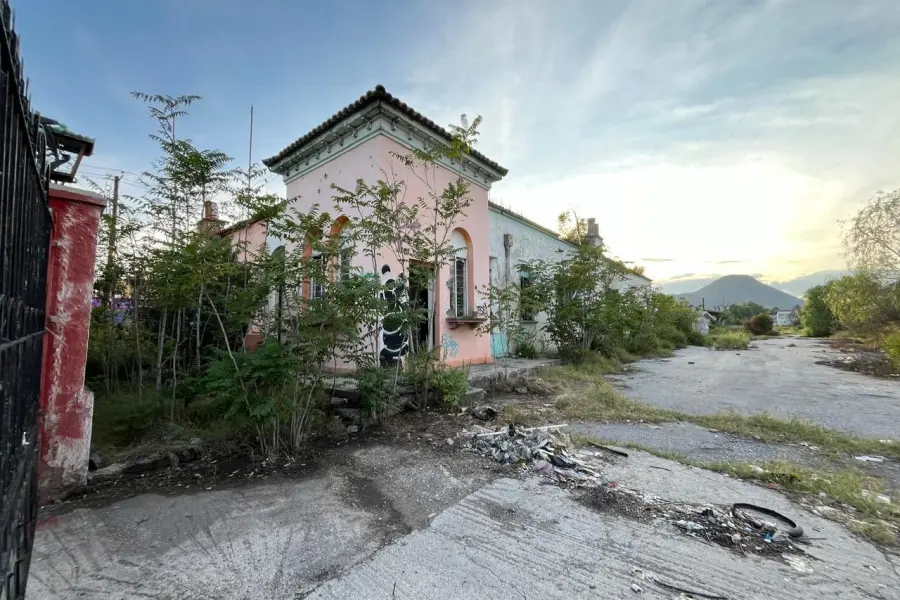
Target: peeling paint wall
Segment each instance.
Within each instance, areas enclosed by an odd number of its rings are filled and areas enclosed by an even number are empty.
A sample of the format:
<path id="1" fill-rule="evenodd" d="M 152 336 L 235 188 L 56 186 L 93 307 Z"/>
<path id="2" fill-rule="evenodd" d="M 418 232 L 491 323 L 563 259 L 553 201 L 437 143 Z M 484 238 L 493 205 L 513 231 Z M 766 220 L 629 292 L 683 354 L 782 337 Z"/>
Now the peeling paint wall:
<path id="1" fill-rule="evenodd" d="M 89 192 L 53 186 L 50 193 L 50 206 L 53 213 L 53 225 L 48 272 L 44 349 L 41 394 L 39 488 L 42 503 L 63 496 L 75 487 L 85 483 L 90 447 L 93 393 L 84 388 L 85 367 L 89 333 L 95 257 L 99 220 L 106 201 Z"/>
<path id="2" fill-rule="evenodd" d="M 499 286 L 520 282 L 520 271 L 518 267 L 520 263 L 536 260 L 551 261 L 559 261 L 575 250 L 575 246 L 560 239 L 550 232 L 536 226 L 519 217 L 510 211 L 491 204 L 489 215 L 491 282 Z M 535 335 L 538 351 L 551 351 L 553 347 L 543 329 L 546 322 L 546 313 L 538 313 L 535 317 L 535 322 L 526 323 L 524 327 Z M 649 279 L 629 273 L 620 281 L 615 282 L 612 287 L 619 290 L 650 285 Z M 505 344 L 496 344 L 496 348 L 506 348 Z"/>
<path id="3" fill-rule="evenodd" d="M 499 286 L 520 282 L 519 263 L 535 260 L 558 261 L 565 257 L 575 247 L 550 234 L 520 220 L 506 211 L 492 206 L 489 214 L 490 254 L 492 269 L 496 268 L 500 272 L 491 274 L 492 281 Z M 546 313 L 538 313 L 535 317 L 535 323 L 528 323 L 525 328 L 535 334 L 537 351 L 549 351 L 553 349 L 547 336 L 543 331 L 543 327 L 546 322 Z M 516 348 L 509 348 L 513 353 Z"/>

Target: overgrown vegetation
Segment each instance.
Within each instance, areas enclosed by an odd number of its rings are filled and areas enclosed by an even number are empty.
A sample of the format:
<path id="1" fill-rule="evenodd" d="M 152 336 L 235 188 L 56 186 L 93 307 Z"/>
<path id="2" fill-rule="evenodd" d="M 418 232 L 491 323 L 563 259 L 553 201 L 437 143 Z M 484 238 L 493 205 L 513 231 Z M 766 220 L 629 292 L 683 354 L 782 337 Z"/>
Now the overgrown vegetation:
<path id="1" fill-rule="evenodd" d="M 893 335 L 900 327 L 900 189 L 887 193 L 879 192 L 848 222 L 844 242 L 852 274 L 810 289 L 806 294 L 806 302 L 800 314 L 807 335 L 821 337 L 829 336 L 839 330 L 848 330 L 853 335 L 870 340 L 881 347 L 894 365 L 895 369 L 900 370 L 897 356 L 898 338 Z"/>
<path id="2" fill-rule="evenodd" d="M 433 332 L 434 310 L 419 306 L 408 291 L 411 276 L 424 288 L 436 288 L 438 279 L 456 253 L 449 236 L 471 203 L 468 184 L 461 176 L 439 188 L 435 174 L 440 159 L 461 160 L 477 136 L 480 118 L 451 127 L 451 141 L 391 158 L 407 175 L 420 178 L 427 191 L 423 197 L 406 199 L 406 183 L 392 171 L 376 182 L 357 181 L 353 189 L 332 188 L 336 215 L 316 206 L 298 212 L 291 202 L 261 192 L 261 167 L 233 170 L 230 157 L 218 151 L 200 149 L 184 135 L 187 112 L 200 98 L 134 94 L 147 105 L 157 130 L 150 137 L 158 144 L 160 157 L 140 179 L 143 196 L 123 198 L 114 214 L 106 216 L 97 261 L 104 265 L 96 284 L 97 306 L 92 315 L 88 376 L 97 390 L 95 439 L 98 445 L 126 446 L 156 435 L 169 440 L 194 435 L 202 428 L 207 439 L 222 431 L 250 438 L 264 455 L 299 449 L 322 414 L 325 397 L 322 386 L 337 364 L 352 365 L 357 385 L 364 391 L 363 410 L 377 420 L 396 400 L 399 387 L 414 386 L 420 407 L 433 397 L 455 406 L 466 394 L 466 372 L 441 366 L 440 345 L 414 335 L 422 322 Z M 247 218 L 230 235 L 218 235 L 218 220 L 209 218 L 215 198 L 222 216 Z M 251 246 L 245 224 L 261 226 L 267 238 L 281 240 L 280 247 Z M 385 258 L 399 264 L 402 275 L 382 281 L 376 274 Z M 390 345 L 379 337 L 385 329 L 394 333 Z M 409 356 L 403 369 L 398 357 Z"/>
<path id="3" fill-rule="evenodd" d="M 774 323 L 772 318 L 769 314 L 764 312 L 753 316 L 745 322 L 745 328 L 751 333 L 755 335 L 767 335 L 772 333 L 774 328 Z"/>
<path id="4" fill-rule="evenodd" d="M 710 336 L 710 346 L 716 350 L 743 350 L 748 348 L 751 340 L 747 333 L 739 331 L 722 331 L 724 332 L 714 334 Z"/>

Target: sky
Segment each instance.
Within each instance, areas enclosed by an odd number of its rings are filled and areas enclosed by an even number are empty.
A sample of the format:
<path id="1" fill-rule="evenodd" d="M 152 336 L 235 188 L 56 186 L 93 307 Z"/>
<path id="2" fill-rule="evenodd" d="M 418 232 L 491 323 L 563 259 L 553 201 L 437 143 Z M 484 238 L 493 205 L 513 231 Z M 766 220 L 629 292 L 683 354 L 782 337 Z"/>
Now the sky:
<path id="1" fill-rule="evenodd" d="M 492 199 L 552 228 L 563 209 L 596 219 L 611 254 L 645 266 L 648 276 L 667 287 L 696 288 L 720 275 L 738 273 L 795 286 L 845 269 L 840 227 L 875 191 L 899 188 L 900 92 L 900 13 L 894 0 L 490 0 L 290 1 L 186 0 L 89 0 L 12 0 L 34 107 L 97 141 L 95 155 L 85 161 L 84 172 L 97 179 L 121 169 L 128 194 L 141 191 L 131 182 L 157 157 L 145 108 L 129 92 L 201 95 L 182 130 L 200 146 L 225 150 L 243 165 L 248 161 L 249 109 L 254 105 L 254 161 L 272 155 L 378 84 L 439 124 L 457 123 L 460 113 L 484 116 L 478 149 L 510 171 L 492 190 Z M 284 187 L 273 174 L 267 187 L 283 193 Z"/>

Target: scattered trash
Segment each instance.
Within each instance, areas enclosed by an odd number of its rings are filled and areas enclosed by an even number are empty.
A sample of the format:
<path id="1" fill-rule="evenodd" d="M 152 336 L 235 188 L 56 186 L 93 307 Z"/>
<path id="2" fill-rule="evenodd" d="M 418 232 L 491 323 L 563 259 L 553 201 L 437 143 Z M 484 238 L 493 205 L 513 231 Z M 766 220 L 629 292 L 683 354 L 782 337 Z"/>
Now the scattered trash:
<path id="1" fill-rule="evenodd" d="M 190 439 L 190 444 L 193 445 L 200 445 L 202 441 L 200 437 L 193 437 L 191 438 Z"/>
<path id="2" fill-rule="evenodd" d="M 446 444 L 451 446 L 454 444 L 454 440 L 451 438 L 447 438 L 446 440 Z"/>
<path id="3" fill-rule="evenodd" d="M 736 503 L 731 506 L 731 512 L 732 516 L 746 520 L 755 525 L 757 529 L 761 529 L 765 532 L 774 534 L 779 528 L 776 524 L 766 522 L 756 518 L 752 513 L 756 513 L 777 519 L 788 526 L 788 528 L 781 528 L 788 537 L 797 538 L 803 536 L 803 530 L 791 519 L 771 509 L 755 505 L 743 503 Z"/>
<path id="4" fill-rule="evenodd" d="M 687 598 L 692 599 L 696 597 L 703 598 L 707 598 L 711 600 L 727 600 L 726 596 L 705 592 L 700 592 L 683 588 L 679 586 L 662 581 L 653 573 L 637 567 L 631 569 L 631 574 L 642 580 L 649 581 L 669 590 L 680 592 L 679 598 Z M 631 584 L 633 590 L 635 584 Z"/>
<path id="5" fill-rule="evenodd" d="M 624 457 L 629 457 L 628 453 L 620 449 L 612 447 L 599 444 L 595 442 L 589 442 L 589 444 L 595 447 L 617 455 Z"/>
<path id="6" fill-rule="evenodd" d="M 501 431 L 474 434 L 470 431 L 463 433 L 471 436 L 468 442 L 469 448 L 473 451 L 492 458 L 499 463 L 531 463 L 534 471 L 557 482 L 580 486 L 615 485 L 602 477 L 598 466 L 594 466 L 588 463 L 593 456 L 583 455 L 570 450 L 568 437 L 557 429 L 566 425 L 526 428 L 520 428 L 510 425 Z"/>
<path id="7" fill-rule="evenodd" d="M 813 570 L 804 560 L 797 556 L 786 555 L 782 555 L 782 558 L 792 567 L 799 572 L 807 574 L 813 573 Z"/>
<path id="8" fill-rule="evenodd" d="M 861 461 L 866 462 L 881 463 L 885 461 L 884 457 L 880 456 L 860 455 L 862 456 L 856 456 L 855 459 Z"/>
<path id="9" fill-rule="evenodd" d="M 699 524 L 692 521 L 679 520 L 672 523 L 676 526 L 686 531 L 691 532 L 701 531 L 707 528 Z"/>
<path id="10" fill-rule="evenodd" d="M 749 468 L 756 473 L 761 474 L 767 472 L 762 468 L 756 465 L 750 465 Z"/>
<path id="11" fill-rule="evenodd" d="M 497 410 L 490 406 L 484 405 L 486 406 L 479 406 L 472 409 L 472 416 L 476 419 L 484 421 L 488 421 L 492 420 L 496 418 L 498 413 Z"/>
<path id="12" fill-rule="evenodd" d="M 641 587 L 634 583 L 631 584 L 631 589 L 636 593 L 642 593 L 643 591 Z"/>
<path id="13" fill-rule="evenodd" d="M 873 492 L 869 490 L 863 489 L 860 494 L 865 498 L 873 498 L 878 502 L 886 504 L 890 504 L 892 501 L 890 497 L 884 494 L 878 494 Z"/>
<path id="14" fill-rule="evenodd" d="M 893 442 L 893 440 L 887 439 L 886 439 L 879 440 L 879 443 L 886 444 L 892 444 Z"/>
<path id="15" fill-rule="evenodd" d="M 687 361 L 689 362 L 686 364 L 692 365 L 696 363 L 693 361 Z"/>
<path id="16" fill-rule="evenodd" d="M 651 424 L 647 424 L 647 427 L 653 429 L 662 429 L 662 427 L 658 425 Z"/>
<path id="17" fill-rule="evenodd" d="M 356 433 L 359 431 L 359 427 L 356 425 L 348 425 L 346 429 L 348 433 Z"/>

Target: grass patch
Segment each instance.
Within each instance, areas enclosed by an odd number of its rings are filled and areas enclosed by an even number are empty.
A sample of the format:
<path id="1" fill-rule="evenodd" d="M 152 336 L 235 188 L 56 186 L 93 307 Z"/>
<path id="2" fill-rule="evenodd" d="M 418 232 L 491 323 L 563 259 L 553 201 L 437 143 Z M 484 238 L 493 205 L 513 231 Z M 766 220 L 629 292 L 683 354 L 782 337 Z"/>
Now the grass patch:
<path id="1" fill-rule="evenodd" d="M 747 333 L 739 331 L 726 331 L 728 332 L 719 333 L 710 337 L 710 344 L 713 349 L 718 350 L 739 350 L 748 349 L 751 339 Z"/>
<path id="2" fill-rule="evenodd" d="M 678 412 L 658 408 L 630 399 L 616 391 L 609 383 L 603 382 L 586 389 L 575 390 L 566 392 L 556 400 L 555 407 L 570 419 L 591 420 L 618 421 L 627 420 L 642 420 L 650 422 L 659 422 L 677 420 Z"/>

